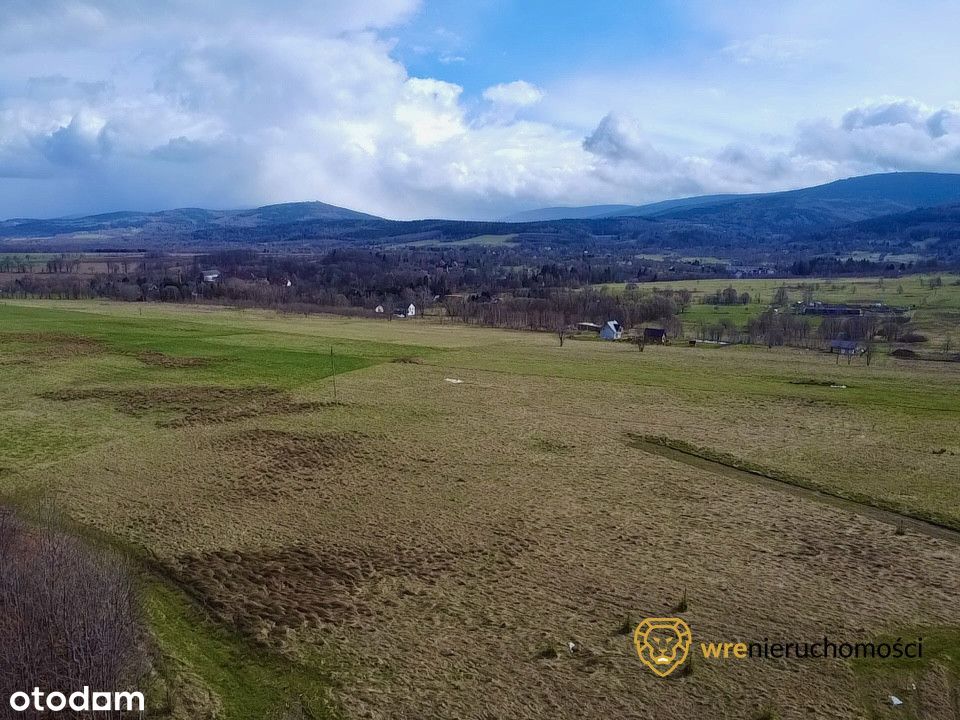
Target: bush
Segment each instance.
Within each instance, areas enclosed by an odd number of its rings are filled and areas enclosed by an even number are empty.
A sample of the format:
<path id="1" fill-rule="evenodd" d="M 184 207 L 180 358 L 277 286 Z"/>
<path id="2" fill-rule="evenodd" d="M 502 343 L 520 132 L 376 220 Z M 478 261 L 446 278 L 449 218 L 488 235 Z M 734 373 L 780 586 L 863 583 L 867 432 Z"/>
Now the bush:
<path id="1" fill-rule="evenodd" d="M 900 348 L 895 350 L 891 352 L 891 356 L 901 359 L 916 359 L 918 355 L 914 351 L 904 348 Z"/>
<path id="2" fill-rule="evenodd" d="M 910 331 L 900 335 L 900 341 L 907 343 L 922 343 L 928 340 L 927 336 L 915 331 Z"/>
<path id="3" fill-rule="evenodd" d="M 91 691 L 112 692 L 134 690 L 143 670 L 143 636 L 133 581 L 116 559 L 90 550 L 78 540 L 49 527 L 30 527 L 6 511 L 0 510 L 0 687 L 29 692 L 33 688 L 70 693 L 88 686 Z M 0 717 L 5 718 L 9 707 L 1 706 Z"/>

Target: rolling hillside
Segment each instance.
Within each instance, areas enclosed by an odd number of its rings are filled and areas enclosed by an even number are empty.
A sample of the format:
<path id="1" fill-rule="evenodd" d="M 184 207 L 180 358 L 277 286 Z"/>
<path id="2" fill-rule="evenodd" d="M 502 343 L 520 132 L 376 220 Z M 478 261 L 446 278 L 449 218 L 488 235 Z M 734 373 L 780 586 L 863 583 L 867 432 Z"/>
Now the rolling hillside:
<path id="1" fill-rule="evenodd" d="M 774 193 L 739 195 L 711 195 L 669 200 L 638 206 L 592 206 L 533 210 L 513 216 L 528 221 L 567 218 L 604 218 L 630 216 L 677 219 L 722 226 L 741 224 L 752 229 L 764 224 L 778 230 L 802 230 L 834 224 L 859 221 L 884 215 L 960 201 L 960 174 L 919 173 L 889 173 L 850 178 L 808 188 Z"/>
<path id="2" fill-rule="evenodd" d="M 79 233 L 110 233 L 114 231 L 137 231 L 141 233 L 181 233 L 216 227 L 249 228 L 309 221 L 333 221 L 378 219 L 371 215 L 319 202 L 299 202 L 270 205 L 252 209 L 230 210 L 212 210 L 196 208 L 184 208 L 152 212 L 117 212 L 87 216 L 50 219 L 12 219 L 0 222 L 0 237 L 46 237 Z"/>

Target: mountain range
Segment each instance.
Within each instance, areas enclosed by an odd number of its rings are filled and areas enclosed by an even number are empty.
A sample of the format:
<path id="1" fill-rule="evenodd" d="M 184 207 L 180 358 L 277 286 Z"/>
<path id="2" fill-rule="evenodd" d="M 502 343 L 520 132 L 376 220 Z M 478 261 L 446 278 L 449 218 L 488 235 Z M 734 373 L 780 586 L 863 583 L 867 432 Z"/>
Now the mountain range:
<path id="1" fill-rule="evenodd" d="M 689 249 L 722 257 L 760 252 L 826 253 L 867 247 L 880 252 L 913 252 L 916 247 L 934 247 L 936 257 L 955 258 L 960 230 L 960 174 L 918 173 L 872 174 L 791 191 L 742 195 L 712 195 L 675 199 L 644 205 L 608 205 L 530 210 L 499 221 L 463 221 L 446 219 L 397 221 L 319 202 L 298 202 L 235 210 L 187 208 L 149 212 L 122 212 L 44 220 L 17 218 L 0 222 L 0 246 L 10 250 L 94 250 L 99 248 L 182 249 L 279 244 L 303 246 L 437 244 L 493 235 L 534 246 L 569 247 L 628 244 L 640 250 Z"/>
<path id="2" fill-rule="evenodd" d="M 960 174 L 913 172 L 901 172 L 869 175 L 840 180 L 817 186 L 795 190 L 770 193 L 709 195 L 669 200 L 643 205 L 600 205 L 577 207 L 553 207 L 525 211 L 503 219 L 508 222 L 525 222 L 564 219 L 595 219 L 626 216 L 693 220 L 750 219 L 773 215 L 777 217 L 792 213 L 810 217 L 814 224 L 834 222 L 852 222 L 877 216 L 960 201 Z"/>

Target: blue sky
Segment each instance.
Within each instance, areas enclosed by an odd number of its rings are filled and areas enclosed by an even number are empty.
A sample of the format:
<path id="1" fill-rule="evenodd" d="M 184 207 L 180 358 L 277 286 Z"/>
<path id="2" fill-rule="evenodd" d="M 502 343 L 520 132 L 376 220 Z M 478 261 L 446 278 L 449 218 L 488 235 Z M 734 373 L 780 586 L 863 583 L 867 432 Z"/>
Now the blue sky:
<path id="1" fill-rule="evenodd" d="M 397 55 L 414 75 L 442 78 L 461 85 L 467 93 L 479 95 L 483 89 L 515 76 L 537 84 L 546 85 L 564 77 L 587 71 L 596 72 L 677 55 L 683 46 L 710 42 L 709 33 L 699 32 L 685 19 L 681 4 L 666 2 L 549 2 L 545 0 L 480 0 L 468 3 L 444 2 L 426 3 L 398 33 Z"/>
<path id="2" fill-rule="evenodd" d="M 315 199 L 392 217 L 494 218 L 537 206 L 653 201 L 692 194 L 781 190 L 872 172 L 919 170 L 960 172 L 960 55 L 954 29 L 960 26 L 960 2 L 940 0 L 918 3 L 895 0 L 703 0 L 634 2 L 367 0 L 10 0 L 0 4 L 0 218 L 183 206 L 232 207 Z"/>

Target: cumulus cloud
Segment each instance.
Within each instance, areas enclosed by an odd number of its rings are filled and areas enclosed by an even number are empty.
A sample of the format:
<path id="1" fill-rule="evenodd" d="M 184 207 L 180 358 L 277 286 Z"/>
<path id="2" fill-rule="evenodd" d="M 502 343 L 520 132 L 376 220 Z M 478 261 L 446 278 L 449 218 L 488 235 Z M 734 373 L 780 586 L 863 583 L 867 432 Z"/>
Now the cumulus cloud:
<path id="1" fill-rule="evenodd" d="M 956 105 L 932 109 L 912 99 L 889 99 L 852 108 L 836 121 L 822 119 L 800 123 L 794 135 L 782 139 L 779 145 L 761 147 L 737 142 L 714 150 L 685 155 L 663 151 L 648 136 L 637 119 L 614 114 L 606 115 L 583 143 L 584 150 L 594 156 L 593 173 L 612 188 L 629 186 L 642 196 L 659 188 L 661 196 L 724 192 L 758 192 L 804 186 L 860 174 L 879 172 L 920 170 L 960 172 L 960 110 Z"/>
<path id="2" fill-rule="evenodd" d="M 34 0 L 0 5 L 0 217 L 178 206 L 234 207 L 314 198 L 392 217 L 493 217 L 534 205 L 648 201 L 676 195 L 785 189 L 863 172 L 899 169 L 960 170 L 960 107 L 929 107 L 913 100 L 892 98 L 852 108 L 840 117 L 806 120 L 791 134 L 755 142 L 733 139 L 690 149 L 648 130 L 656 109 L 606 113 L 603 105 L 580 127 L 547 118 L 542 88 L 521 79 L 494 85 L 472 98 L 460 85 L 437 78 L 412 76 L 395 55 L 389 30 L 417 11 L 417 0 L 358 0 L 354 2 L 279 0 L 271 4 L 250 0 L 198 3 L 185 0 Z M 741 56 L 776 61 L 802 49 L 766 41 L 736 50 Z"/>
<path id="3" fill-rule="evenodd" d="M 327 2 L 336 9 L 318 25 L 303 5 L 289 1 L 305 14 L 292 13 L 281 28 L 256 2 L 239 3 L 218 26 L 204 24 L 206 11 L 181 7 L 196 31 L 165 30 L 163 48 L 150 39 L 168 22 L 153 6 L 143 6 L 140 19 L 127 3 L 96 2 L 62 22 L 84 25 L 91 45 L 100 26 L 124 27 L 137 48 L 96 48 L 91 63 L 48 47 L 43 66 L 0 101 L 0 176 L 47 178 L 49 191 L 35 201 L 23 192 L 0 195 L 0 215 L 25 215 L 49 206 L 48 195 L 55 192 L 62 212 L 204 204 L 223 207 L 313 198 L 396 217 L 431 215 L 491 216 L 513 203 L 527 203 L 566 194 L 576 179 L 589 173 L 576 133 L 543 123 L 516 120 L 510 112 L 473 115 L 459 85 L 433 78 L 414 77 L 391 55 L 392 42 L 371 29 L 391 24 L 416 5 L 401 0 L 357 3 L 350 16 L 337 17 L 346 4 Z M 516 110 L 534 103 L 543 93 L 530 83 L 519 81 L 490 88 L 486 100 L 499 108 Z M 41 1 L 21 20 L 25 27 L 63 8 L 63 3 Z M 237 18 L 247 13 L 259 21 L 256 34 Z M 103 71 L 105 51 L 116 63 L 108 81 Z"/>
<path id="4" fill-rule="evenodd" d="M 939 108 L 930 108 L 912 99 L 890 99 L 854 108 L 847 112 L 836 125 L 824 120 L 802 124 L 799 129 L 795 149 L 796 155 L 873 171 L 918 170 L 945 171 L 960 171 L 960 109 L 955 105 Z"/>

